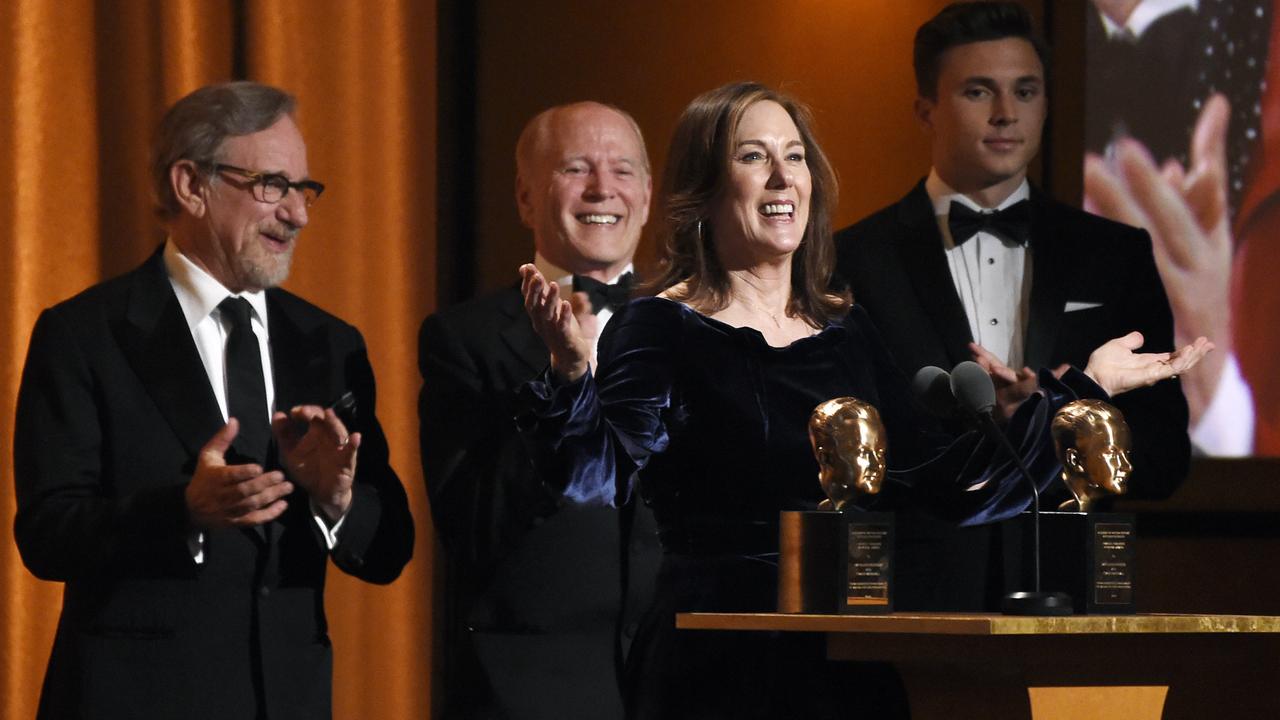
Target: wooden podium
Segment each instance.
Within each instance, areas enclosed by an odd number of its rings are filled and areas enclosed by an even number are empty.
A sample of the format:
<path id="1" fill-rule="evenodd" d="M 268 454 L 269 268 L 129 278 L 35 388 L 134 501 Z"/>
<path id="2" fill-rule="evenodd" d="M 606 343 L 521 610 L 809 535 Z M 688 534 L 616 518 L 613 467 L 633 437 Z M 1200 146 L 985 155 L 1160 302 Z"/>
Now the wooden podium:
<path id="1" fill-rule="evenodd" d="M 679 613 L 677 628 L 706 630 L 816 632 L 826 633 L 828 659 L 892 662 L 906 685 L 913 720 L 988 718 L 1171 720 L 1222 717 L 1280 718 L 1280 617 L 1236 615 L 1164 615 L 1021 617 L 982 614 L 900 613 L 879 616 L 706 613 Z"/>

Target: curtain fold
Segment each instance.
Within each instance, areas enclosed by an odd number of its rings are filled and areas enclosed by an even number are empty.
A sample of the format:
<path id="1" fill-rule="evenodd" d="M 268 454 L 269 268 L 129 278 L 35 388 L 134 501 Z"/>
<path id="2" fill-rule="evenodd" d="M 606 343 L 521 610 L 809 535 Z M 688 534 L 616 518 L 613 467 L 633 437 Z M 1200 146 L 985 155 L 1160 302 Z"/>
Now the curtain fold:
<path id="1" fill-rule="evenodd" d="M 15 506 L 12 488 L 12 416 L 30 330 L 38 310 L 98 279 L 98 166 L 96 131 L 97 99 L 94 64 L 93 3 L 82 0 L 55 5 L 34 0 L 0 4 L 5 52 L 0 70 L 0 122 L 4 122 L 3 148 L 0 152 L 0 229 L 9 236 L 6 251 L 0 253 L 1 322 L 6 340 L 0 355 L 0 404 L 4 417 L 0 445 L 5 461 L 6 491 L 0 495 L 4 521 L 0 526 L 0 698 L 0 715 L 9 718 L 33 717 L 61 600 L 61 585 L 37 581 L 22 567 L 13 538 L 12 522 Z M 67 14 L 83 19 L 78 23 L 65 23 Z"/>
<path id="2" fill-rule="evenodd" d="M 246 0 L 58 0 L 8 0 L 0 3 L 0 238 L 0 334 L 0 450 L 5 484 L 0 501 L 0 718 L 33 718 L 61 601 L 61 585 L 38 581 L 23 568 L 13 540 L 12 441 L 16 394 L 31 329 L 40 310 L 141 262 L 164 237 L 153 215 L 148 166 L 149 141 L 165 107 L 199 85 L 232 79 L 234 72 L 296 93 L 311 173 L 328 186 L 303 235 L 287 287 L 363 330 L 381 390 L 378 411 L 392 447 L 392 460 L 410 496 L 418 533 L 416 556 L 396 584 L 376 588 L 331 572 L 327 603 L 335 651 L 334 715 L 340 718 L 420 718 L 429 717 L 433 532 L 427 511 L 417 447 L 416 329 L 435 297 L 435 221 L 436 47 L 435 4 L 400 0 L 373 5 L 327 0 L 303 4 Z"/>

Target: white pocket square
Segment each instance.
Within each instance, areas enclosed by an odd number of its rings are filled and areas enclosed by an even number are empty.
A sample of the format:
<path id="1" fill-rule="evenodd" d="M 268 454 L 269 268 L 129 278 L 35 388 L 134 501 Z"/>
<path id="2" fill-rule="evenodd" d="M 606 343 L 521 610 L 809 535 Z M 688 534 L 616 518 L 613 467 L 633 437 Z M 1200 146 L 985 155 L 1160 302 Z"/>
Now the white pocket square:
<path id="1" fill-rule="evenodd" d="M 1094 308 L 1101 307 L 1103 303 L 1097 302 L 1066 301 L 1063 312 L 1067 313 Z"/>

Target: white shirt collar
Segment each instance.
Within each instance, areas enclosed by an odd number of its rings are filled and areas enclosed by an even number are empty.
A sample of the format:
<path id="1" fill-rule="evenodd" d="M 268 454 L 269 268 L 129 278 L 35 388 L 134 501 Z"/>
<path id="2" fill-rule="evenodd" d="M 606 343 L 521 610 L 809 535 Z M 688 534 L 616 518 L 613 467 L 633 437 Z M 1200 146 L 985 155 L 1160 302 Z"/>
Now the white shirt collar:
<path id="1" fill-rule="evenodd" d="M 932 169 L 925 183 L 925 188 L 933 205 L 936 216 L 944 217 L 948 215 L 951 202 L 958 202 L 977 212 L 989 210 L 1002 210 L 1018 202 L 1029 198 L 1029 182 L 1024 178 L 1023 182 L 1003 201 L 995 208 L 984 208 L 968 197 L 956 191 L 938 176 L 936 169 Z"/>
<path id="2" fill-rule="evenodd" d="M 1136 39 L 1141 37 L 1152 24 L 1163 17 L 1176 11 L 1189 8 L 1194 12 L 1198 12 L 1198 0 L 1141 0 L 1126 20 L 1123 26 L 1117 24 L 1104 14 L 1099 11 L 1099 15 L 1104 27 L 1108 39 L 1127 33 Z"/>
<path id="3" fill-rule="evenodd" d="M 544 277 L 554 281 L 572 290 L 572 273 L 552 263 L 539 253 L 535 253 L 534 265 Z M 633 263 L 628 262 L 626 266 L 618 273 L 607 280 L 605 284 L 615 284 L 622 275 L 634 270 Z"/>
<path id="4" fill-rule="evenodd" d="M 256 314 L 258 322 L 266 329 L 266 297 L 264 291 L 247 292 L 236 295 L 183 254 L 169 238 L 164 245 L 163 258 L 170 281 L 190 330 L 194 333 L 197 325 L 212 313 L 223 300 L 229 296 L 242 297 L 248 301 Z"/>

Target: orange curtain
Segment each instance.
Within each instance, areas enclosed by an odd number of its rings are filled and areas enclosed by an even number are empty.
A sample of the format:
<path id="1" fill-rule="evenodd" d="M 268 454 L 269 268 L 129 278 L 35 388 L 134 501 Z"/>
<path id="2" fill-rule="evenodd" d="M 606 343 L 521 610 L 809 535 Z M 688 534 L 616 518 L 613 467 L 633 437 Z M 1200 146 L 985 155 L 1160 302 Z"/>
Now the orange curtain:
<path id="1" fill-rule="evenodd" d="M 6 480 L 0 504 L 0 718 L 33 718 L 61 600 L 61 585 L 37 581 L 23 568 L 12 539 L 12 430 L 16 393 L 31 328 L 39 310 L 141 262 L 163 238 L 151 212 L 147 159 L 149 140 L 164 107 L 199 85 L 244 76 L 295 92 L 311 170 L 328 188 L 303 235 L 289 288 L 362 328 L 379 381 L 379 414 L 391 442 L 393 462 L 409 492 L 420 538 L 414 560 L 394 585 L 374 588 L 333 572 L 326 599 L 335 649 L 334 714 L 341 718 L 429 717 L 433 546 L 417 448 L 416 328 L 435 298 L 435 233 L 436 3 L 394 0 L 371 4 L 329 0 L 294 3 L 245 0 L 57 0 L 0 1 L 0 324 L 0 476 Z"/>

